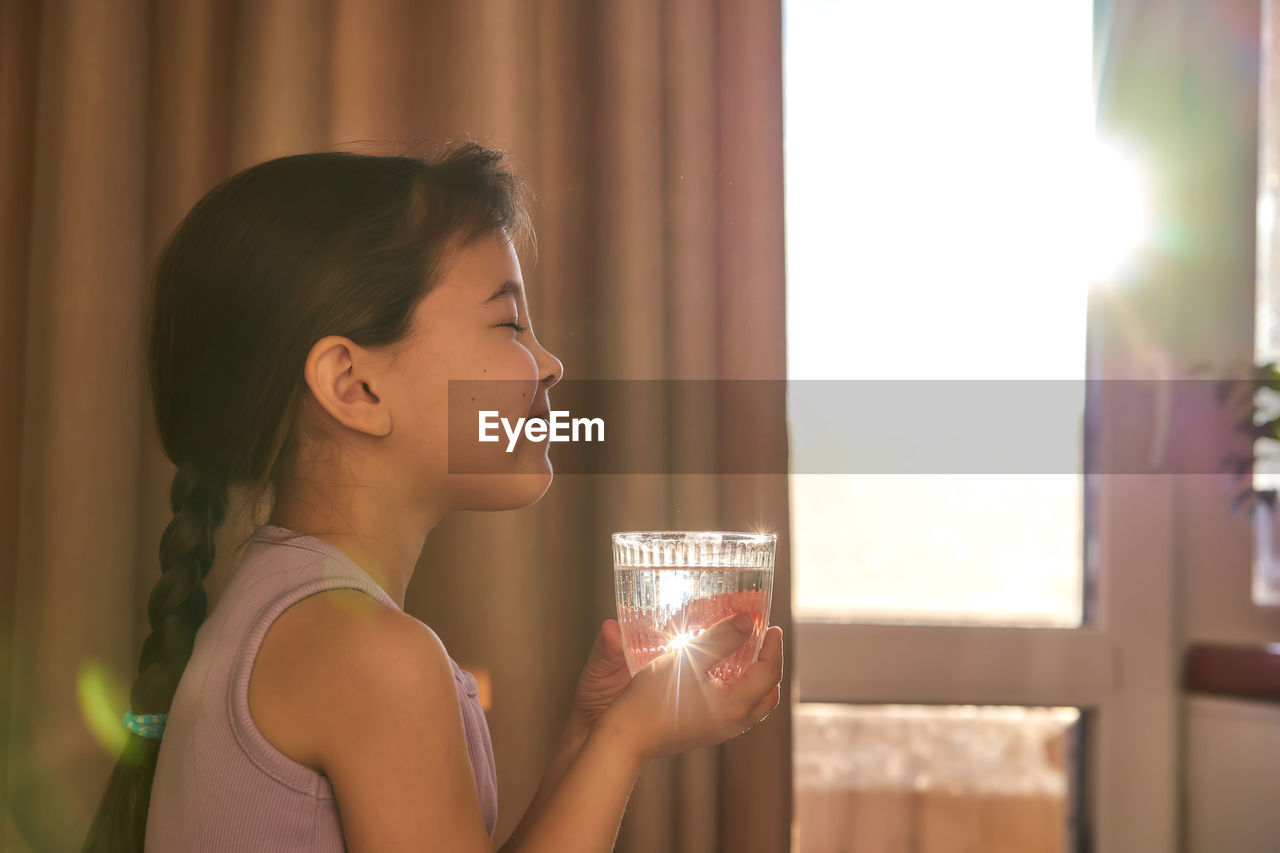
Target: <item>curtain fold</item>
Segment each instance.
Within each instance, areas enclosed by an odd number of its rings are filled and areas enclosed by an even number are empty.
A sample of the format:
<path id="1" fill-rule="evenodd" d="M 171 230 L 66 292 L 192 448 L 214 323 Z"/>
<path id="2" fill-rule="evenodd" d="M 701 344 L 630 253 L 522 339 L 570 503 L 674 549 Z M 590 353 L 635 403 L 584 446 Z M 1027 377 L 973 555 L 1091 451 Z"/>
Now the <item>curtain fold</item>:
<path id="1" fill-rule="evenodd" d="M 77 849 L 116 757 L 99 741 L 84 692 L 99 674 L 125 692 L 135 675 L 173 470 L 156 440 L 141 348 L 149 265 L 181 217 L 208 188 L 236 170 L 278 155 L 331 148 L 390 153 L 468 137 L 506 150 L 534 191 L 538 254 L 521 259 L 539 338 L 564 361 L 567 379 L 784 379 L 781 14 L 777 0 L 631 2 L 480 0 L 468 3 L 334 0 L 40 2 L 9 0 L 0 11 L 0 347 L 11 373 L 0 391 L 0 746 L 0 847 L 12 850 Z M 787 492 L 785 476 L 585 475 L 559 476 L 541 502 L 523 511 L 450 515 L 429 535 L 405 608 L 434 627 L 458 662 L 490 672 L 494 697 L 489 716 L 499 774 L 499 841 L 514 827 L 538 784 L 596 629 L 614 611 L 610 531 L 647 528 L 769 529 L 780 535 L 772 620 L 791 637 Z M 727 744 L 653 762 L 642 774 L 624 817 L 618 851 L 787 850 L 791 831 L 790 695 L 767 721 Z M 666 410 L 667 434 L 637 438 L 630 451 L 643 470 L 679 472 L 696 459 L 717 458 L 734 470 L 779 471 L 788 452 L 781 394 L 762 411 L 738 412 L 716 394 Z M 233 572 L 251 515 L 232 506 L 207 585 L 212 605 Z"/>

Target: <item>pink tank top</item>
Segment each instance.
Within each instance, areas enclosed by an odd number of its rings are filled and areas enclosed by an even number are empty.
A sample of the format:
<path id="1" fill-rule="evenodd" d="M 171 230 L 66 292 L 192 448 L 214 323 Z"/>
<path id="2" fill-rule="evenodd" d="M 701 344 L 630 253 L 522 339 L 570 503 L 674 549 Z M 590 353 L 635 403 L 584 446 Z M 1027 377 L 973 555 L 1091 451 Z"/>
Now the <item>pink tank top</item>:
<path id="1" fill-rule="evenodd" d="M 385 605 L 400 608 L 346 553 L 322 540 L 273 525 L 263 525 L 246 547 L 240 567 L 216 607 L 197 631 L 192 656 L 182 676 L 171 707 L 158 756 L 147 821 L 145 849 L 150 853 L 173 851 L 315 851 L 325 853 L 345 850 L 338 807 L 328 778 L 291 759 L 268 743 L 249 714 L 248 687 L 254 660 L 270 625 L 287 607 L 314 593 L 336 588 L 360 589 Z M 487 723 L 478 699 L 476 680 L 451 658 L 469 753 L 485 824 L 492 838 L 497 818 L 496 772 Z M 353 726 L 351 736 L 359 738 L 359 726 Z"/>

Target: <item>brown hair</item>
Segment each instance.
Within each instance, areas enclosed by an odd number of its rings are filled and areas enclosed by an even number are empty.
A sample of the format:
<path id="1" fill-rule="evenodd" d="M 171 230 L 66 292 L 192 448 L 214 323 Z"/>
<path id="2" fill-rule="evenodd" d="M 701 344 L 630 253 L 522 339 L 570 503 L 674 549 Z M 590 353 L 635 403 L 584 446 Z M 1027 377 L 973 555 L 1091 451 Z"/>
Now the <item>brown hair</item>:
<path id="1" fill-rule="evenodd" d="M 365 348 L 383 347 L 402 341 L 410 330 L 414 306 L 437 281 L 450 246 L 500 231 L 520 245 L 532 242 L 524 184 L 503 165 L 503 152 L 468 143 L 430 156 L 385 156 L 329 151 L 286 156 L 252 166 L 228 178 L 201 198 L 178 226 L 159 256 L 152 283 L 146 354 L 156 425 L 165 454 L 177 467 L 169 498 L 173 517 L 159 541 L 160 575 L 147 602 L 151 633 L 143 644 L 130 709 L 134 714 L 167 713 L 208 607 L 203 582 L 215 559 L 214 534 L 226 515 L 229 486 L 247 486 L 252 508 L 291 471 L 298 449 L 304 363 L 315 341 L 338 334 Z M 160 742 L 131 733 L 112 773 L 83 849 L 142 852 L 151 788 Z"/>

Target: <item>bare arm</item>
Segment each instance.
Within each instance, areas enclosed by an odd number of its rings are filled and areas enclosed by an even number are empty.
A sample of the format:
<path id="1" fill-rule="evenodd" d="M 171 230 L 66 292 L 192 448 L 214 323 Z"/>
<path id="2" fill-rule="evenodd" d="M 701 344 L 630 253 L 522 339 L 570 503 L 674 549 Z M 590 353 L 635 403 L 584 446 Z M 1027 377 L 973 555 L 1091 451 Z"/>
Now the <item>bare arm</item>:
<path id="1" fill-rule="evenodd" d="M 577 758 L 588 738 L 590 727 L 575 717 L 571 718 L 562 735 L 543 775 L 538 788 L 520 821 L 500 850 L 516 849 L 528 832 L 529 828 L 545 811 L 551 796 Z"/>
<path id="2" fill-rule="evenodd" d="M 316 744 L 318 763 L 331 782 L 342 816 L 347 846 L 350 851 L 449 851 L 453 853 L 492 853 L 494 847 L 483 824 L 449 657 L 433 632 L 403 613 L 383 609 L 370 619 L 332 619 L 313 639 L 316 653 L 307 658 L 324 662 L 310 678 L 301 678 L 300 707 L 308 708 L 308 738 Z M 729 654 L 746 633 L 726 626 L 708 631 L 709 649 L 693 650 L 686 666 L 651 666 L 637 675 L 577 745 L 581 731 L 571 724 L 532 804 L 501 853 L 602 853 L 612 850 L 624 810 L 639 773 L 649 758 L 732 738 L 777 704 L 775 682 L 780 678 L 781 635 L 766 640 L 760 661 L 732 686 L 709 680 L 705 667 Z M 693 696 L 703 693 L 704 700 L 668 705 L 670 695 Z"/>
<path id="3" fill-rule="evenodd" d="M 550 767 L 534 799 L 517 829 L 500 849 L 501 853 L 547 853 L 611 851 L 615 842 L 622 815 L 639 773 L 645 762 L 623 734 L 607 727 L 597 725 L 570 760 L 572 746 L 560 752 Z M 558 761 L 565 764 L 559 779 L 553 781 Z"/>
<path id="4" fill-rule="evenodd" d="M 767 715 L 779 702 L 782 671 L 782 631 L 775 627 L 768 632 L 758 661 L 736 682 L 729 685 L 709 679 L 705 669 L 732 652 L 745 636 L 746 629 L 734 629 L 727 619 L 707 634 L 703 645 L 692 644 L 686 650 L 638 673 L 631 684 L 592 726 L 576 756 L 574 726 L 572 722 L 527 813 L 500 853 L 594 853 L 612 850 L 623 812 L 638 775 L 649 758 L 731 739 Z M 678 706 L 669 704 L 671 695 L 690 697 Z"/>
<path id="5" fill-rule="evenodd" d="M 630 683 L 631 677 L 625 658 L 620 625 L 615 619 L 605 619 L 595 639 L 576 687 L 568 721 L 531 802 L 505 845 L 509 849 L 517 849 L 531 826 L 541 818 L 552 795 L 582 749 L 595 723 L 616 698 Z"/>

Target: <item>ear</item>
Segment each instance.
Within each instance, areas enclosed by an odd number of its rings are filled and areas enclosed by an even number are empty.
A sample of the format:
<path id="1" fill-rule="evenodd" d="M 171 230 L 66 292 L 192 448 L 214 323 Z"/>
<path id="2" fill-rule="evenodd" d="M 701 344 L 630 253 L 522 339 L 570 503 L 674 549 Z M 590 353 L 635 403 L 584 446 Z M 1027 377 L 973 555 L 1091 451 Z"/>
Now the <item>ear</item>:
<path id="1" fill-rule="evenodd" d="M 380 384 L 380 374 L 377 370 L 378 361 L 375 355 L 342 336 L 328 336 L 316 342 L 309 353 L 305 367 L 305 379 L 318 403 L 336 420 L 351 429 L 378 437 L 389 435 L 392 427 L 390 411 L 381 401 L 376 391 Z"/>

